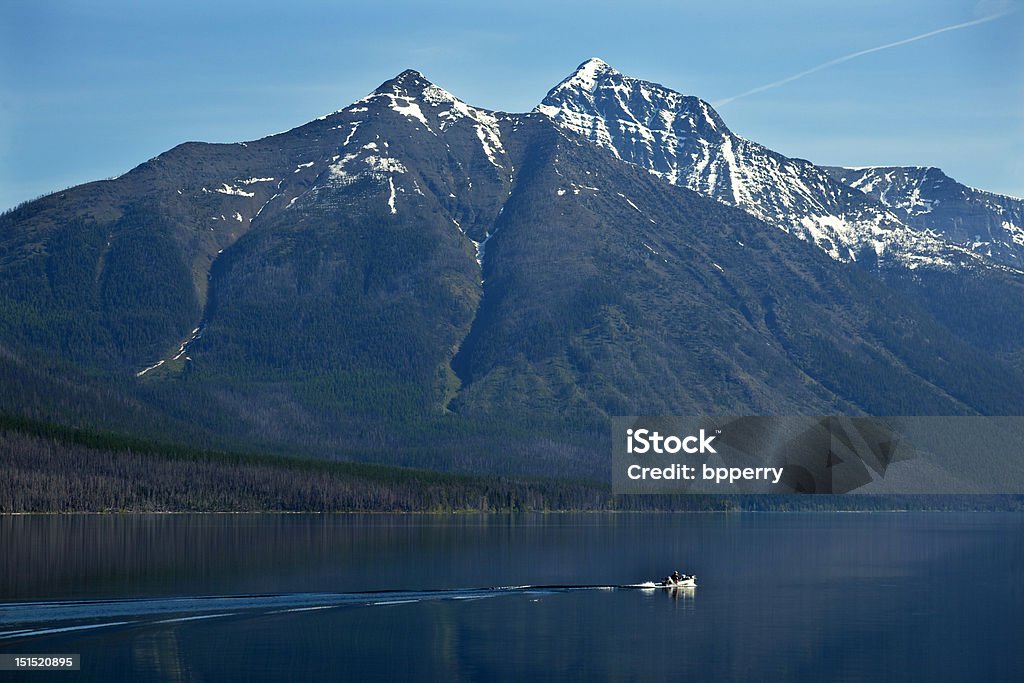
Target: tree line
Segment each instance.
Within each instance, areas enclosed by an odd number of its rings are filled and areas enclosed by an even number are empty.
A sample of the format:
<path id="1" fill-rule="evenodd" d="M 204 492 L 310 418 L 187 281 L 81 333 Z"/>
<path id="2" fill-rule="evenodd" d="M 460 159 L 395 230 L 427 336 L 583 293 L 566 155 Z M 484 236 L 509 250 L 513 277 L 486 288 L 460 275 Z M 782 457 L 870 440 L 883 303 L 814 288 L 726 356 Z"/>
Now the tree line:
<path id="1" fill-rule="evenodd" d="M 923 509 L 934 510 L 1024 510 L 1024 496 L 655 496 L 613 496 L 607 483 L 577 480 L 466 475 L 377 465 L 196 449 L 142 441 L 136 438 L 80 430 L 21 419 L 0 418 L 0 513 L 37 512 L 408 512 L 412 513 L 552 511 L 799 511 Z"/>

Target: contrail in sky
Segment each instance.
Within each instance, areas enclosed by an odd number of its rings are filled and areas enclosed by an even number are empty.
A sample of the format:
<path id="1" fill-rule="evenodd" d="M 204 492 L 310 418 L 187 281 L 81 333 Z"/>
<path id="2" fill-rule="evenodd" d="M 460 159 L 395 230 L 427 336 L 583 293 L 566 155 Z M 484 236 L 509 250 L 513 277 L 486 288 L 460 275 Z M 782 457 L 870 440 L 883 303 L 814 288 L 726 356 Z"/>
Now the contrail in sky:
<path id="1" fill-rule="evenodd" d="M 943 33 L 958 30 L 986 23 L 1010 14 L 1016 10 L 1010 10 L 994 14 L 970 21 L 941 28 L 901 40 L 851 53 L 825 62 L 785 78 L 763 85 L 754 88 L 739 94 L 712 103 L 716 108 L 745 97 L 779 87 L 814 73 L 865 55 L 916 42 Z"/>

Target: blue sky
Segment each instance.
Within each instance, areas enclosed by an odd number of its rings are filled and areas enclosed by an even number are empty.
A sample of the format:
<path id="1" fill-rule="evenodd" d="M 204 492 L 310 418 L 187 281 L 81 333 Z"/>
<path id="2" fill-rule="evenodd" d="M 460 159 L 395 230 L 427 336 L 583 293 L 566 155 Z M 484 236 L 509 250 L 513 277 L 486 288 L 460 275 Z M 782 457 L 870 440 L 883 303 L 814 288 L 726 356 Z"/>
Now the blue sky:
<path id="1" fill-rule="evenodd" d="M 862 56 L 720 106 L 720 114 L 734 131 L 783 153 L 825 164 L 935 164 L 966 184 L 1024 197 L 1024 40 L 1024 6 L 1002 0 L 821 3 L 817 0 L 685 2 L 523 1 L 513 3 L 448 1 L 347 3 L 319 1 L 178 2 L 5 0 L 0 6 L 0 208 L 80 182 L 116 175 L 185 140 L 237 142 L 284 130 L 351 103 L 405 68 L 413 68 L 473 105 L 509 111 L 528 111 L 581 61 L 596 55 L 623 72 L 717 103 L 842 56 L 999 13 L 997 19 Z"/>

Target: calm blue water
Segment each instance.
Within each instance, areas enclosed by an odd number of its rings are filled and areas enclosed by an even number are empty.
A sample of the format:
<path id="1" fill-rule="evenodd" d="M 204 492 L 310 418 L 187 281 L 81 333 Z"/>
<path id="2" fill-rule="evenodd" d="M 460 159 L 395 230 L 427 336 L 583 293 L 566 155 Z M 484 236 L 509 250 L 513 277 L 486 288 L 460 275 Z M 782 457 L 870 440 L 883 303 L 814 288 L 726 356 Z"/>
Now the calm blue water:
<path id="1" fill-rule="evenodd" d="M 275 681 L 280 680 L 841 680 L 1024 680 L 1024 515 L 981 513 L 753 514 L 441 516 L 249 515 L 21 516 L 0 518 L 0 653 L 80 653 L 82 673 L 31 674 L 31 680 Z M 677 594 L 626 587 L 674 570 L 698 574 L 699 588 Z"/>

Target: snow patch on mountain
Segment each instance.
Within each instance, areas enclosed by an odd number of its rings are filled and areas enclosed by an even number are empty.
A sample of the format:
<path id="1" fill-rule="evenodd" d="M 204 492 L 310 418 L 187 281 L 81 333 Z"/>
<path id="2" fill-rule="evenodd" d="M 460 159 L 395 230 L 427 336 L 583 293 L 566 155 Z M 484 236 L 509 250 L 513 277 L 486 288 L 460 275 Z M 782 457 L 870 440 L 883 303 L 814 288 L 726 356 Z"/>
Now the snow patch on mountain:
<path id="1" fill-rule="evenodd" d="M 342 143 L 342 147 L 346 147 L 349 143 L 355 134 L 362 122 L 363 121 L 355 121 L 352 125 L 350 130 L 345 139 Z"/>
<path id="2" fill-rule="evenodd" d="M 221 187 L 216 189 L 214 191 L 222 194 L 246 197 L 254 197 L 256 193 L 246 191 L 236 186 L 230 185 L 224 182 Z"/>
<path id="3" fill-rule="evenodd" d="M 418 120 L 426 127 L 428 131 L 433 132 L 419 105 L 414 99 L 407 97 L 391 96 L 391 109 L 405 116 Z"/>
<path id="4" fill-rule="evenodd" d="M 1024 229 L 1008 221 L 1002 221 L 1001 225 L 1006 232 L 1010 235 L 1013 242 L 1020 245 L 1024 246 Z"/>
<path id="5" fill-rule="evenodd" d="M 285 209 L 291 209 L 302 199 L 302 206 L 309 206 L 311 202 L 321 202 L 324 207 L 332 207 L 337 204 L 325 194 L 342 189 L 364 179 L 368 180 L 388 189 L 386 202 L 389 212 L 393 215 L 398 212 L 397 194 L 407 190 L 396 183 L 396 176 L 400 176 L 408 173 L 408 168 L 403 162 L 389 154 L 387 142 L 380 143 L 372 141 L 358 147 L 342 156 L 336 155 L 332 157 L 324 172 L 317 178 L 317 182 L 308 190 L 290 200 Z M 413 178 L 413 192 L 423 194 Z M 350 139 L 355 130 L 355 126 L 348 135 Z"/>
<path id="6" fill-rule="evenodd" d="M 388 157 L 382 157 L 374 155 L 370 155 L 362 159 L 372 170 L 381 173 L 407 173 L 407 168 L 399 160 Z"/>
<path id="7" fill-rule="evenodd" d="M 387 179 L 390 191 L 388 202 L 389 209 L 391 214 L 397 214 L 397 209 L 395 203 L 396 195 L 396 191 L 394 183 L 393 176 L 389 175 Z"/>

